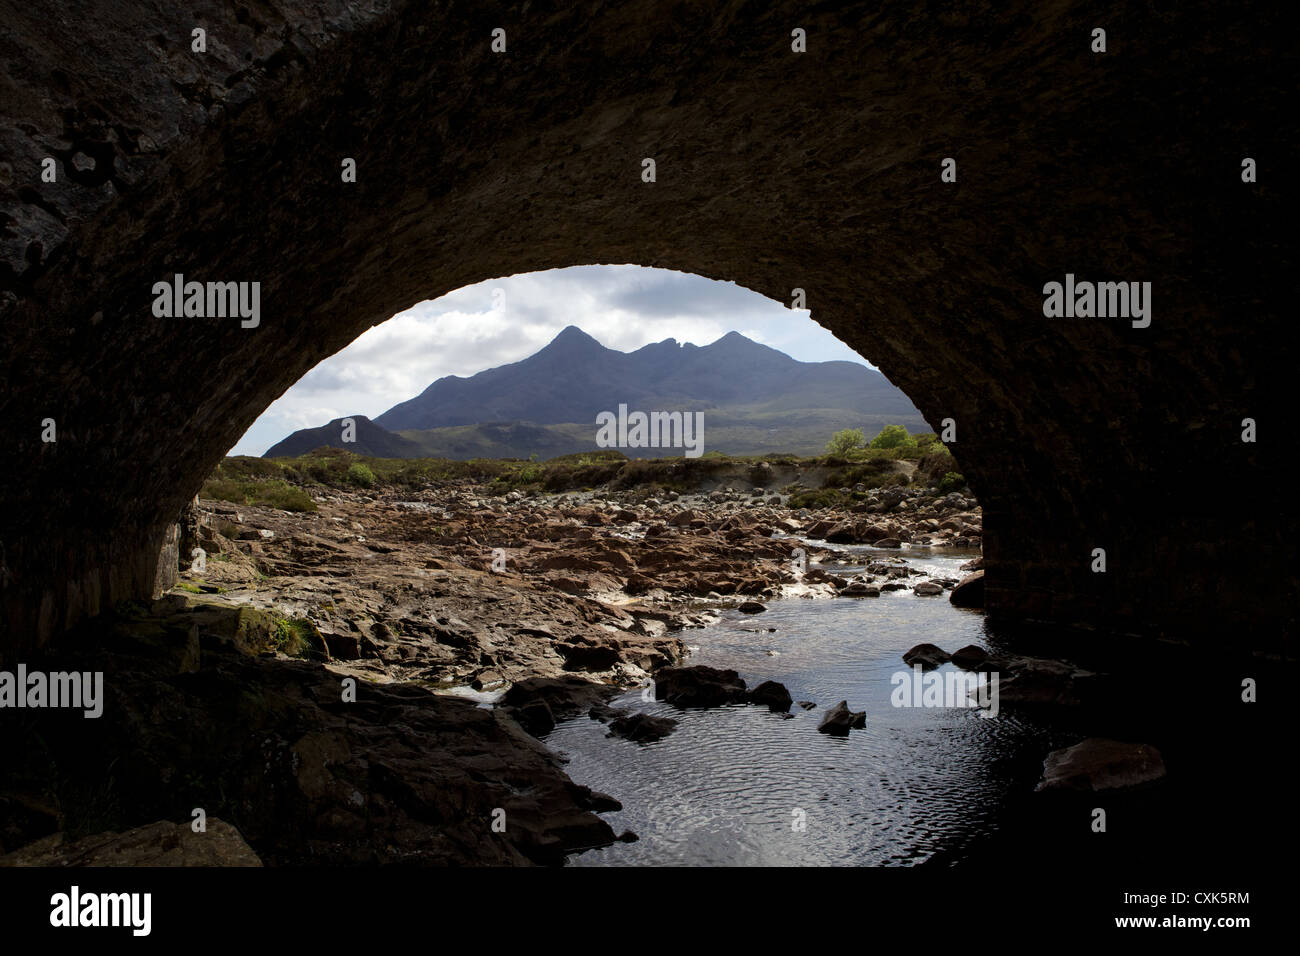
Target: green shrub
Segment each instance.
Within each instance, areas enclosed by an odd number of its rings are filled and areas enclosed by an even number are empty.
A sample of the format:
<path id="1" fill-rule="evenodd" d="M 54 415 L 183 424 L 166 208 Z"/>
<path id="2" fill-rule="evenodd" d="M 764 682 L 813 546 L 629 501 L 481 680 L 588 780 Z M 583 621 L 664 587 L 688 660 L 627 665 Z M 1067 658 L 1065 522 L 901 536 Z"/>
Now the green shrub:
<path id="1" fill-rule="evenodd" d="M 802 490 L 792 493 L 789 498 L 788 507 L 796 510 L 801 508 L 816 509 L 841 507 L 847 497 L 835 489 L 823 488 L 816 490 Z"/>
<path id="2" fill-rule="evenodd" d="M 959 473 L 949 471 L 944 476 L 937 485 L 939 493 L 944 494 L 959 490 L 966 486 L 966 479 Z"/>
<path id="3" fill-rule="evenodd" d="M 903 425 L 887 425 L 870 441 L 870 447 L 877 449 L 893 449 L 905 444 L 911 440 L 909 433 Z"/>
<path id="4" fill-rule="evenodd" d="M 865 438 L 864 433 L 859 429 L 844 429 L 833 434 L 826 447 L 829 455 L 840 457 L 846 456 L 851 452 L 864 444 Z"/>
<path id="5" fill-rule="evenodd" d="M 376 480 L 375 475 L 371 468 L 365 464 L 358 462 L 353 464 L 348 468 L 347 475 L 347 480 L 351 483 L 358 486 L 366 488 L 370 488 L 374 486 Z"/>

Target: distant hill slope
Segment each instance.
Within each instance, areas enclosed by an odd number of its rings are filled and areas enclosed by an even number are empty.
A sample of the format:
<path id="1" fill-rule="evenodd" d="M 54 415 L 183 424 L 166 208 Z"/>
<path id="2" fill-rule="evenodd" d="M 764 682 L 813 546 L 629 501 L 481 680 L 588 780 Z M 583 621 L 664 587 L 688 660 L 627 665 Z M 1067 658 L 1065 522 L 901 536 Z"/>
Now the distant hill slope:
<path id="1" fill-rule="evenodd" d="M 888 423 L 902 424 L 915 433 L 929 428 L 908 398 L 879 372 L 849 361 L 803 363 L 733 331 L 703 348 L 669 339 L 626 353 L 608 348 L 572 325 L 539 352 L 519 362 L 490 369 L 467 378 L 452 376 L 437 379 L 418 396 L 391 408 L 371 421 L 357 415 L 357 444 L 342 445 L 338 423 L 294 433 L 268 451 L 266 456 L 298 454 L 325 444 L 391 457 L 546 457 L 595 449 L 595 415 L 626 405 L 630 411 L 705 411 L 705 449 L 734 454 L 757 454 L 770 452 L 821 453 L 834 430 L 860 427 L 870 436 Z M 634 456 L 680 455 L 682 450 L 645 448 L 628 451 Z M 363 441 L 389 451 L 365 451 Z"/>
<path id="2" fill-rule="evenodd" d="M 321 427 L 296 431 L 269 449 L 263 457 L 295 457 L 324 446 L 347 449 L 362 455 L 380 457 L 403 458 L 420 457 L 424 454 L 420 446 L 375 424 L 364 415 L 349 416 L 355 423 L 355 442 L 345 443 L 342 439 L 344 428 L 342 418 L 336 419 Z"/>

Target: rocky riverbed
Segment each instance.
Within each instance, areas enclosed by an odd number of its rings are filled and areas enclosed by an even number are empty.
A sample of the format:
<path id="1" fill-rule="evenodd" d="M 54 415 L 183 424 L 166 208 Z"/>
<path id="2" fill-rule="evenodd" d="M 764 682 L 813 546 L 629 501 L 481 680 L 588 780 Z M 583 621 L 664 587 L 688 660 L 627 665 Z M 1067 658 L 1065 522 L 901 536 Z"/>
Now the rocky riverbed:
<path id="1" fill-rule="evenodd" d="M 9 772 L 0 813 L 0 863 L 176 858 L 175 824 L 202 807 L 229 839 L 208 852 L 184 851 L 178 857 L 235 863 L 556 863 L 576 852 L 625 839 L 597 814 L 619 810 L 619 800 L 573 783 L 559 759 L 537 740 L 565 718 L 588 713 L 628 740 L 647 742 L 672 734 L 676 720 L 607 707 L 605 700 L 688 656 L 684 635 L 731 610 L 757 615 L 778 598 L 865 598 L 905 589 L 909 600 L 936 600 L 959 584 L 955 576 L 932 580 L 894 552 L 978 545 L 981 513 L 972 498 L 901 488 L 861 491 L 849 511 L 791 509 L 786 495 L 723 486 L 693 494 L 595 491 L 497 495 L 472 482 L 447 482 L 412 491 L 319 492 L 313 513 L 200 500 L 183 524 L 182 551 L 195 561 L 176 587 L 150 606 L 132 605 L 92 621 L 29 664 L 52 670 L 97 670 L 108 674 L 104 718 L 85 722 L 47 711 L 27 711 L 0 751 Z M 770 706 L 785 690 L 759 686 L 745 697 Z M 858 542 L 883 548 L 866 567 L 848 548 Z"/>
<path id="2" fill-rule="evenodd" d="M 601 681 L 633 683 L 684 655 L 680 631 L 710 622 L 721 609 L 783 597 L 875 596 L 882 590 L 910 589 L 920 596 L 940 595 L 960 584 L 957 578 L 927 580 L 900 559 L 881 558 L 854 575 L 836 571 L 856 561 L 836 544 L 873 544 L 879 547 L 978 548 L 981 527 L 978 504 L 959 493 L 941 497 L 916 489 L 889 488 L 870 495 L 850 512 L 791 510 L 780 495 L 730 489 L 657 498 L 637 492 L 485 495 L 478 486 L 463 484 L 390 494 L 330 493 L 319 499 L 319 512 L 298 513 L 201 500 L 192 537 L 205 554 L 205 567 L 184 573 L 181 588 L 210 593 L 204 600 L 264 609 L 308 623 L 319 655 L 340 671 L 379 680 L 423 681 L 436 686 L 467 685 L 487 691 L 529 677 L 579 672 Z"/>

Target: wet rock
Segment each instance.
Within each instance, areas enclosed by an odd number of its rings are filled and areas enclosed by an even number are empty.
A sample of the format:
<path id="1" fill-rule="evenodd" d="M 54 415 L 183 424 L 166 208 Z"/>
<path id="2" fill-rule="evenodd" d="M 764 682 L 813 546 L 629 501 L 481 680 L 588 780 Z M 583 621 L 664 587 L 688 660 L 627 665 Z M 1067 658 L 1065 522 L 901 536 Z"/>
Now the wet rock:
<path id="1" fill-rule="evenodd" d="M 610 731 L 607 735 L 621 737 L 634 742 L 645 743 L 659 740 L 669 735 L 676 729 L 678 721 L 671 718 L 655 716 L 643 713 L 635 713 L 618 717 L 609 723 Z"/>
<path id="2" fill-rule="evenodd" d="M 861 729 L 865 727 L 866 716 L 864 712 L 850 712 L 846 701 L 841 701 L 825 712 L 817 728 L 819 732 L 836 736 L 848 736 L 850 729 Z"/>
<path id="3" fill-rule="evenodd" d="M 984 604 L 984 570 L 978 570 L 964 578 L 955 586 L 950 596 L 950 601 L 955 607 L 976 608 L 982 608 Z"/>
<path id="4" fill-rule="evenodd" d="M 839 592 L 840 596 L 849 597 L 878 597 L 881 592 L 880 588 L 874 585 L 863 582 L 852 582 Z"/>
<path id="5" fill-rule="evenodd" d="M 886 549 L 897 549 L 901 548 L 901 541 L 896 537 L 889 537 L 873 542 L 871 547 Z"/>
<path id="6" fill-rule="evenodd" d="M 745 601 L 738 606 L 738 610 L 743 613 L 750 614 L 754 614 L 761 613 L 767 610 L 766 606 L 756 601 Z"/>
<path id="7" fill-rule="evenodd" d="M 816 707 L 815 702 L 805 700 L 796 702 L 799 707 L 805 710 L 810 710 Z"/>
<path id="8" fill-rule="evenodd" d="M 982 667 L 988 660 L 989 655 L 984 649 L 972 644 L 960 648 L 952 653 L 951 662 L 958 667 L 968 670 L 976 670 Z"/>
<path id="9" fill-rule="evenodd" d="M 535 727 L 545 727 L 546 715 L 550 716 L 550 725 L 540 732 L 549 733 L 557 721 L 590 711 L 593 707 L 604 703 L 618 692 L 618 688 L 575 677 L 531 678 L 515 683 L 503 696 L 498 704 L 527 729 L 524 719 L 536 720 Z M 531 714 L 532 718 L 521 719 L 521 714 L 526 711 Z M 538 703 L 546 708 L 544 713 L 538 708 Z"/>
<path id="10" fill-rule="evenodd" d="M 580 795 L 578 799 L 582 807 L 595 813 L 616 812 L 623 809 L 623 804 L 615 798 L 602 792 L 581 788 L 579 790 L 587 790 L 586 795 Z"/>
<path id="11" fill-rule="evenodd" d="M 1158 749 L 1146 744 L 1128 743 L 1102 738 L 1089 738 L 1071 747 L 1053 751 L 1044 761 L 1043 776 L 1035 791 L 1107 791 L 1147 786 L 1164 779 L 1166 770 Z"/>
<path id="12" fill-rule="evenodd" d="M 679 707 L 708 707 L 744 702 L 746 698 L 746 685 L 734 670 L 717 669 L 701 665 L 694 666 L 661 668 L 655 675 L 655 698 Z"/>
<path id="13" fill-rule="evenodd" d="M 759 684 L 748 693 L 748 699 L 751 703 L 768 706 L 769 710 L 776 713 L 788 712 L 792 703 L 792 699 L 786 687 L 779 682 L 768 680 Z"/>
<path id="14" fill-rule="evenodd" d="M 937 667 L 951 660 L 951 655 L 935 645 L 930 643 L 923 643 L 915 646 L 902 655 L 903 662 L 910 667 L 919 663 L 925 670 Z"/>
<path id="15" fill-rule="evenodd" d="M 631 712 L 622 708 L 616 708 L 604 703 L 600 703 L 592 706 L 588 711 L 589 717 L 602 723 L 608 723 L 612 720 L 622 716 L 628 715 Z"/>
<path id="16" fill-rule="evenodd" d="M 922 582 L 914 586 L 913 591 L 919 596 L 933 596 L 943 594 L 943 586 L 935 582 L 928 581 Z"/>
<path id="17" fill-rule="evenodd" d="M 555 717 L 546 701 L 539 698 L 532 698 L 514 707 L 509 711 L 516 721 L 530 734 L 539 738 L 553 731 L 556 725 Z"/>

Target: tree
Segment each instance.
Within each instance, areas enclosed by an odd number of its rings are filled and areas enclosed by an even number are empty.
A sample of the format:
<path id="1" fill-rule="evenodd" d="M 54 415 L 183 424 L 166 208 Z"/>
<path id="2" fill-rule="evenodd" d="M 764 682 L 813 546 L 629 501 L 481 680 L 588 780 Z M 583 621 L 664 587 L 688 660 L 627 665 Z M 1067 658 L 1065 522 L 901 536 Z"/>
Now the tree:
<path id="1" fill-rule="evenodd" d="M 845 429 L 835 433 L 828 442 L 827 449 L 828 454 L 835 456 L 846 456 L 853 450 L 863 445 L 865 437 L 862 431 L 858 429 Z"/>
<path id="2" fill-rule="evenodd" d="M 870 447 L 877 449 L 888 449 L 895 448 L 910 441 L 910 436 L 906 428 L 900 425 L 887 425 L 881 431 L 870 443 Z"/>

